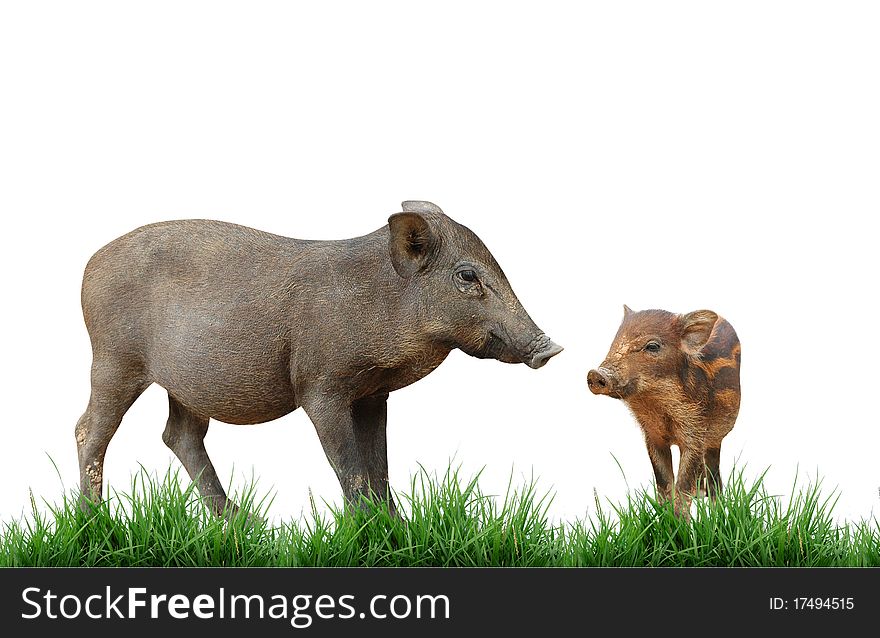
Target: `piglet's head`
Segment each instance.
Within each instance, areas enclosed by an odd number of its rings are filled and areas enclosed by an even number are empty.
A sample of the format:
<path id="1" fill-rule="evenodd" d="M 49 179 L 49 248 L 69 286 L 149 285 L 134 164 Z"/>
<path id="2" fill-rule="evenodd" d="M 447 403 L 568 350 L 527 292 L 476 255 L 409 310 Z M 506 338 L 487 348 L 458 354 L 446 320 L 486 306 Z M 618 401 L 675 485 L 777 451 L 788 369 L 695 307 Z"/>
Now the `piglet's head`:
<path id="1" fill-rule="evenodd" d="M 700 310 L 681 315 L 661 310 L 647 310 L 635 312 L 624 305 L 624 316 L 607 356 L 600 366 L 588 373 L 588 386 L 592 393 L 625 400 L 642 393 L 663 392 L 671 380 L 678 379 L 688 367 L 688 358 L 699 356 L 699 352 L 709 339 L 719 315 L 709 310 Z"/>

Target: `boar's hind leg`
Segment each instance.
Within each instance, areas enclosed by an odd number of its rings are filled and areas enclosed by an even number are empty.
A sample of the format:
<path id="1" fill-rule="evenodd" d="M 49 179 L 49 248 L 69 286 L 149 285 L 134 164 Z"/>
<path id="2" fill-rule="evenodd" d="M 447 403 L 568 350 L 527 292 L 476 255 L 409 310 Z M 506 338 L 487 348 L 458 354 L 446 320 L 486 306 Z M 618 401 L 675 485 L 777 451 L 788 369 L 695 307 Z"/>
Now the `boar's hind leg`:
<path id="1" fill-rule="evenodd" d="M 197 483 L 200 494 L 215 514 L 222 515 L 227 507 L 227 497 L 205 448 L 204 439 L 208 429 L 209 418 L 198 415 L 182 404 L 169 394 L 169 417 L 162 437 L 164 442 L 174 453 L 180 461 L 193 481 Z"/>
<path id="2" fill-rule="evenodd" d="M 101 501 L 104 457 L 110 441 L 117 430 L 126 411 L 149 385 L 141 371 L 126 363 L 118 364 L 96 359 L 92 363 L 91 380 L 91 396 L 86 410 L 77 423 L 75 428 L 80 472 L 81 508 L 88 511 L 89 501 Z"/>
<path id="3" fill-rule="evenodd" d="M 652 465 L 654 471 L 658 500 L 662 503 L 669 501 L 671 497 L 671 493 L 674 480 L 674 476 L 671 450 L 670 446 L 657 445 L 646 439 L 646 444 L 648 452 Z"/>
<path id="4" fill-rule="evenodd" d="M 720 470 L 720 446 L 716 447 L 711 447 L 707 449 L 704 455 L 704 462 L 706 469 L 706 488 L 709 498 L 714 501 L 717 495 L 721 493 L 722 489 L 722 480 Z"/>

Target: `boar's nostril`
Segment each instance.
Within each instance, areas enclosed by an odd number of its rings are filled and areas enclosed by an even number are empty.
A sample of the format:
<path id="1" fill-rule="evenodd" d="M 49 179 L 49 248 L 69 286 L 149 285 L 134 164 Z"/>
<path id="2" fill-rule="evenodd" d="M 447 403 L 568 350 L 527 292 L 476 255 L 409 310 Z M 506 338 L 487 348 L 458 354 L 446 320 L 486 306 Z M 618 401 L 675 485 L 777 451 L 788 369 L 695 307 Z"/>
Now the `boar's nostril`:
<path id="1" fill-rule="evenodd" d="M 536 369 L 542 367 L 551 358 L 560 353 L 563 349 L 561 346 L 547 339 L 548 345 L 540 352 L 534 356 L 526 363 L 532 368 Z"/>

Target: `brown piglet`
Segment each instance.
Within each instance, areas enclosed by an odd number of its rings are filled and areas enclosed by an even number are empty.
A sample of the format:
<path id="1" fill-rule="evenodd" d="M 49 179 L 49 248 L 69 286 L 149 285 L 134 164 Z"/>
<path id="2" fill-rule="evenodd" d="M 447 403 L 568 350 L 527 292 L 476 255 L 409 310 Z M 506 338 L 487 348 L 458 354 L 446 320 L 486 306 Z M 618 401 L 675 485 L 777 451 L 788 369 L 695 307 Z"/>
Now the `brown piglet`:
<path id="1" fill-rule="evenodd" d="M 676 514 L 688 519 L 691 500 L 695 495 L 707 495 L 713 500 L 723 487 L 719 467 L 721 442 L 734 426 L 740 405 L 740 342 L 730 323 L 711 310 L 700 310 L 681 315 L 661 310 L 632 311 L 624 305 L 624 317 L 606 358 L 598 368 L 588 373 L 588 386 L 592 393 L 620 399 L 629 407 L 642 429 L 655 476 L 658 498 L 667 502 L 674 494 Z M 677 481 L 673 472 L 671 445 L 679 446 L 680 458 Z"/>

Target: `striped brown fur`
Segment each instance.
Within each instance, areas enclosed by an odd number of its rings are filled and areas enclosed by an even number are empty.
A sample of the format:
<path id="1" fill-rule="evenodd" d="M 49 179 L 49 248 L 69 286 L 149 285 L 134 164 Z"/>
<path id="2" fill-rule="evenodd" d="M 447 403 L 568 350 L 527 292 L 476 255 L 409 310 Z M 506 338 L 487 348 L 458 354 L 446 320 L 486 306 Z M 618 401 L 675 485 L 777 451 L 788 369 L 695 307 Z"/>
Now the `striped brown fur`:
<path id="1" fill-rule="evenodd" d="M 729 322 L 712 311 L 702 310 L 682 315 L 660 310 L 633 311 L 625 306 L 623 320 L 606 358 L 599 368 L 588 373 L 588 386 L 592 392 L 623 400 L 641 425 L 654 471 L 659 499 L 672 499 L 674 484 L 676 512 L 687 518 L 692 497 L 701 493 L 713 498 L 721 490 L 720 449 L 723 438 L 732 430 L 739 410 L 741 345 L 735 331 Z M 673 472 L 670 445 L 677 445 L 681 453 L 677 480 Z"/>

